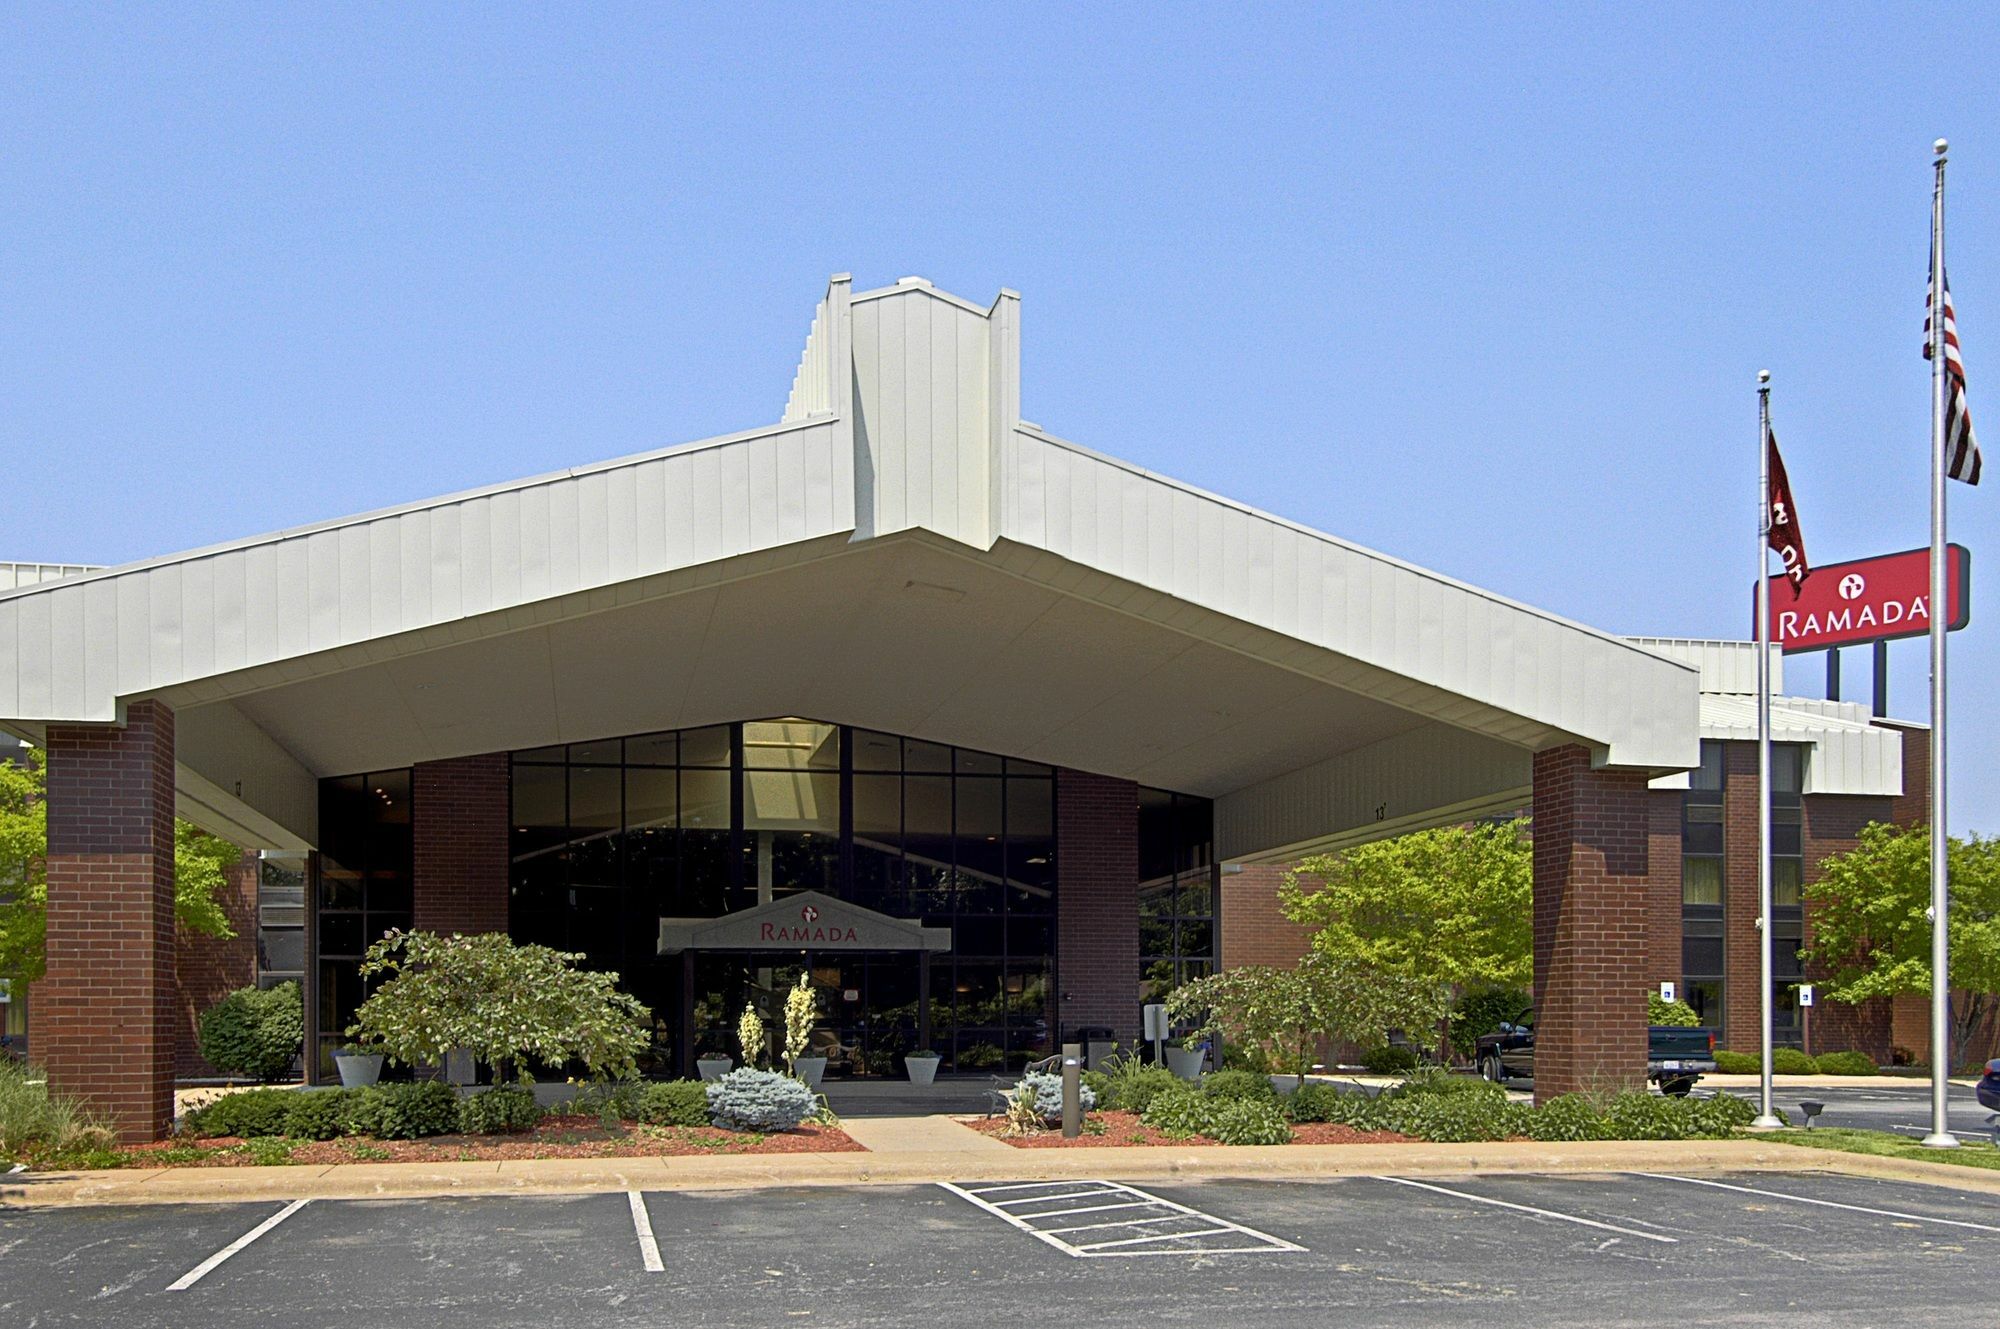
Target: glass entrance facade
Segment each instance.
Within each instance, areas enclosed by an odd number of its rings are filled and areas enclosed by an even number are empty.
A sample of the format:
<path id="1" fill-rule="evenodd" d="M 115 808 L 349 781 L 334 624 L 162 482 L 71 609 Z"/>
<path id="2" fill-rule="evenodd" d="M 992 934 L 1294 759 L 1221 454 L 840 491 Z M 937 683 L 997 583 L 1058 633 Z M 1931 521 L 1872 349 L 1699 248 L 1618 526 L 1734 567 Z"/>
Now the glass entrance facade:
<path id="1" fill-rule="evenodd" d="M 783 718 L 522 751 L 512 755 L 510 920 L 515 938 L 584 953 L 593 967 L 614 970 L 656 1016 L 651 1070 L 675 1074 L 699 1052 L 736 1053 L 734 1023 L 747 1002 L 774 1024 L 785 991 L 803 964 L 821 991 L 824 1022 L 813 1038 L 835 1075 L 899 1074 L 901 1054 L 917 1049 L 924 972 L 928 971 L 929 1042 L 953 1069 L 1014 1067 L 1053 1051 L 1056 1030 L 1054 772 L 1047 766 L 850 727 Z M 659 918 L 715 918 L 804 890 L 818 891 L 878 912 L 952 930 L 953 948 L 924 964 L 916 954 L 714 952 L 683 958 L 655 954 Z M 691 1011 L 692 1048 L 680 1027 L 684 1006 Z"/>

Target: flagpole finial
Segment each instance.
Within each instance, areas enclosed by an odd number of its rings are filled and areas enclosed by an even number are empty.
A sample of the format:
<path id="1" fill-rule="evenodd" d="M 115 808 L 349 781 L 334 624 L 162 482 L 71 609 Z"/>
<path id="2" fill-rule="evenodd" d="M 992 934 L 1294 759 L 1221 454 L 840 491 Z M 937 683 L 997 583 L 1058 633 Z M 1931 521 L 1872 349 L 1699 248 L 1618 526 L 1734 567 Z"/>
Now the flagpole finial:
<path id="1" fill-rule="evenodd" d="M 1933 146 L 1935 155 L 1942 156 L 1948 151 L 1948 141 L 1942 138 L 1935 140 Z"/>
<path id="2" fill-rule="evenodd" d="M 1760 385 L 1767 384 L 1770 380 L 1771 376 L 1770 371 L 1766 370 L 1759 370 L 1757 376 L 1757 380 Z"/>

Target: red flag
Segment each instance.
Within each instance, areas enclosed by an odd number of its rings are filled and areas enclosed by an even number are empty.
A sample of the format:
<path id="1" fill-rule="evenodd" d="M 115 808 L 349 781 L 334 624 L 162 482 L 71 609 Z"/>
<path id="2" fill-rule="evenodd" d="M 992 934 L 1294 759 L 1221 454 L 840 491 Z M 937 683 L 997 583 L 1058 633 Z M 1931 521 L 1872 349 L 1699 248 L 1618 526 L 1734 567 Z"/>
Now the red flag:
<path id="1" fill-rule="evenodd" d="M 1767 544 L 1780 554 L 1784 563 L 1784 573 L 1796 598 L 1810 569 L 1787 475 L 1773 431 L 1766 425 L 1769 478 L 1769 490 L 1766 496 Z"/>

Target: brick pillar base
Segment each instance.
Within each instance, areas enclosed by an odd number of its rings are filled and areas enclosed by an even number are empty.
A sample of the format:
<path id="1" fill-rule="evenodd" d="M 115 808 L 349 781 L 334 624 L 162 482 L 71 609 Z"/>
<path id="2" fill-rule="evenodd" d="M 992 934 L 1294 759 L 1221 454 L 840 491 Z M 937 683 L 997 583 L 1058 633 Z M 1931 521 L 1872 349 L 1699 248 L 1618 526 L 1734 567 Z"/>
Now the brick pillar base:
<path id="1" fill-rule="evenodd" d="M 1056 781 L 1057 927 L 1059 1015 L 1063 1038 L 1073 1038 L 1083 1026 L 1110 1027 L 1122 1041 L 1139 1036 L 1139 959 L 1137 787 L 1133 782 L 1059 768 Z"/>
<path id="2" fill-rule="evenodd" d="M 47 977 L 35 987 L 35 1047 L 55 1087 L 86 1098 L 126 1143 L 161 1139 L 171 1128 L 177 1028 L 174 929 L 174 715 L 157 701 L 129 705 L 125 726 L 50 725 L 48 732 Z"/>
<path id="3" fill-rule="evenodd" d="M 1573 745 L 1537 752 L 1533 762 L 1535 1063 L 1535 1096 L 1538 1103 L 1565 1092 L 1643 1087 L 1646 1066 L 1648 911 L 1648 820 L 1646 777 L 1640 772 L 1592 770 L 1587 749 Z"/>
<path id="4" fill-rule="evenodd" d="M 415 928 L 447 935 L 509 931 L 509 863 L 508 830 L 510 769 L 507 754 L 499 753 L 418 764 L 413 772 L 412 841 L 414 883 L 413 918 Z"/>

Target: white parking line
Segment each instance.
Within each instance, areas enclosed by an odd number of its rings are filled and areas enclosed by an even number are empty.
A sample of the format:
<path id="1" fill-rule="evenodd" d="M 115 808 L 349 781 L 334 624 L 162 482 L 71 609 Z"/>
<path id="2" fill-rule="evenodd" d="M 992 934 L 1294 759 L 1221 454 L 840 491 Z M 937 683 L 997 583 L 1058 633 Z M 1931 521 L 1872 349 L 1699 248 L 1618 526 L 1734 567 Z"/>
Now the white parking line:
<path id="1" fill-rule="evenodd" d="M 1512 1210 L 1665 1244 L 1678 1244 L 1677 1238 L 1620 1226 L 1574 1215 L 1567 1214 L 1403 1178 L 1378 1174 L 1370 1179 L 1431 1191 L 1469 1201 Z"/>
<path id="2" fill-rule="evenodd" d="M 300 1199 L 291 1203 L 203 1261 L 168 1287 L 168 1291 L 186 1291 L 216 1268 L 308 1204 L 310 1199 Z"/>
<path id="3" fill-rule="evenodd" d="M 1159 1197 L 1122 1183 L 1093 1180 L 1068 1183 L 1085 1189 L 1022 1197 L 998 1202 L 983 1198 L 988 1193 L 1042 1188 L 1065 1183 L 1024 1183 L 970 1188 L 942 1182 L 936 1184 L 1056 1249 L 1077 1258 L 1302 1252 L 1305 1248 L 1236 1223 Z M 1193 1222 L 1203 1225 L 1186 1232 L 1160 1232 L 1131 1237 L 1071 1242 L 1062 1234 L 1138 1228 L 1176 1222 Z M 1058 1227 L 1036 1226 L 1040 1222 L 1114 1210 L 1153 1210 L 1154 1215 Z M 1168 1243 L 1201 1241 L 1224 1236 L 1246 1239 L 1251 1243 L 1223 1247 L 1192 1245 L 1167 1250 Z M 1132 1199 L 1112 1203 L 1075 1205 L 1069 1201 L 1094 1199 L 1104 1195 L 1127 1195 Z M 1023 1213 L 1005 1206 L 1045 1201 L 1059 1206 Z"/>
<path id="4" fill-rule="evenodd" d="M 664 1265 L 651 1224 L 648 1210 L 640 1193 L 635 1190 L 626 1192 L 645 1271 L 655 1273 L 664 1272 Z"/>
<path id="5" fill-rule="evenodd" d="M 1753 1195 L 1907 1221 L 1942 1225 L 2000 1234 L 2000 1226 L 1874 1208 L 1704 1179 L 1636 1171 L 1630 1175 L 1728 1190 Z"/>

